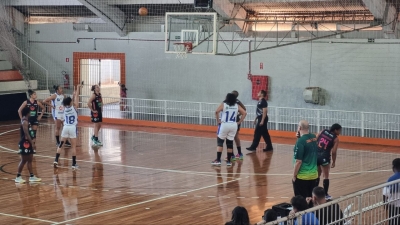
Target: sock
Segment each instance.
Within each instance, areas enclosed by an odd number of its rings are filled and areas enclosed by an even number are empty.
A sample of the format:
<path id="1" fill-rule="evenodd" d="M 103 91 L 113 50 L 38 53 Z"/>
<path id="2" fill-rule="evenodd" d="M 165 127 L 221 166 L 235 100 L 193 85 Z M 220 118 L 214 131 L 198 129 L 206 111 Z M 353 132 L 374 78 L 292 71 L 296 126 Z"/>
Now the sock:
<path id="1" fill-rule="evenodd" d="M 94 137 L 94 140 L 98 141 L 98 137 Z"/>
<path id="2" fill-rule="evenodd" d="M 241 148 L 241 146 L 237 146 L 238 154 L 241 155 L 242 155 Z"/>
<path id="3" fill-rule="evenodd" d="M 60 153 L 56 153 L 55 163 L 56 161 L 57 163 L 60 156 Z"/>
<path id="4" fill-rule="evenodd" d="M 316 186 L 319 186 L 320 180 L 320 178 L 317 178 L 316 182 Z"/>
<path id="5" fill-rule="evenodd" d="M 228 157 L 227 162 L 230 162 L 233 155 L 233 153 L 229 153 L 228 151 Z"/>
<path id="6" fill-rule="evenodd" d="M 17 173 L 17 177 L 20 177 L 22 175 L 19 173 Z"/>
<path id="7" fill-rule="evenodd" d="M 222 152 L 217 152 L 217 161 L 219 161 L 220 163 L 221 159 Z"/>
<path id="8" fill-rule="evenodd" d="M 34 177 L 34 174 L 32 173 L 30 173 L 30 177 Z"/>
<path id="9" fill-rule="evenodd" d="M 72 165 L 75 166 L 76 164 L 76 156 L 72 156 L 72 161 L 73 161 Z"/>
<path id="10" fill-rule="evenodd" d="M 329 183 L 329 179 L 324 179 L 323 181 L 324 191 L 325 189 L 325 194 L 328 195 Z"/>
<path id="11" fill-rule="evenodd" d="M 55 136 L 56 138 L 57 144 L 59 144 L 60 143 L 59 136 Z"/>

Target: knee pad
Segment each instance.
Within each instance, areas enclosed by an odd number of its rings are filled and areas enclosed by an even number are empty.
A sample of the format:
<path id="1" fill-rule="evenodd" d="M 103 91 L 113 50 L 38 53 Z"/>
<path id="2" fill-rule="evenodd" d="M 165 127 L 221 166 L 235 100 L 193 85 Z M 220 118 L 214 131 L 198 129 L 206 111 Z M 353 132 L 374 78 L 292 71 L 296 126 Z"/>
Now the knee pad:
<path id="1" fill-rule="evenodd" d="M 228 149 L 233 149 L 233 140 L 226 140 L 226 144 Z"/>
<path id="2" fill-rule="evenodd" d="M 63 146 L 64 142 L 65 141 L 61 141 L 59 145 L 59 149 L 60 148 Z"/>
<path id="3" fill-rule="evenodd" d="M 218 136 L 217 138 L 217 146 L 219 147 L 223 147 L 224 141 L 224 140 L 219 138 Z"/>
<path id="4" fill-rule="evenodd" d="M 29 133 L 32 139 L 35 139 L 36 137 L 36 132 L 38 131 L 34 130 L 30 130 Z"/>

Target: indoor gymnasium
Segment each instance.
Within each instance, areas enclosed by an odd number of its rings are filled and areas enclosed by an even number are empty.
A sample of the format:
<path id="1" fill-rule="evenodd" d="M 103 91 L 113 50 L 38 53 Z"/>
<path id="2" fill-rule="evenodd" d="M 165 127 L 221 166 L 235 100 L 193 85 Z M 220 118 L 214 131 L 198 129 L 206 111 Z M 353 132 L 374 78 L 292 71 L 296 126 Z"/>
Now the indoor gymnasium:
<path id="1" fill-rule="evenodd" d="M 0 110 L 0 175 L 1 195 L 0 224 L 128 224 L 171 225 L 175 224 L 278 225 L 400 225 L 400 90 L 400 2 L 396 0 L 0 0 L 0 103 L 4 108 Z"/>

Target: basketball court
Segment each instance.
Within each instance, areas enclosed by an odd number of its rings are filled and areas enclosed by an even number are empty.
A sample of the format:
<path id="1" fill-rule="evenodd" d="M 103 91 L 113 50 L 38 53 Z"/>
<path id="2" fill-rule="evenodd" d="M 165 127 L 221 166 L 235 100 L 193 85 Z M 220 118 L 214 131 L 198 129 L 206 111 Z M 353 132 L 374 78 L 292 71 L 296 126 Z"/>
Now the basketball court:
<path id="1" fill-rule="evenodd" d="M 46 121 L 39 129 L 37 142 L 41 143 L 35 156 L 34 167 L 35 174 L 43 180 L 38 184 L 15 184 L 13 180 L 19 160 L 16 156 L 19 128 L 19 124 L 9 124 L 0 126 L 1 170 L 1 180 L 3 189 L 2 200 L 7 205 L 0 214 L 3 224 L 91 224 L 95 223 L 112 224 L 130 223 L 141 224 L 187 224 L 199 219 L 205 224 L 220 224 L 230 219 L 232 209 L 238 205 L 248 208 L 251 221 L 258 221 L 264 210 L 278 203 L 288 202 L 293 194 L 291 185 L 293 144 L 274 144 L 274 152 L 264 152 L 260 149 L 255 153 L 246 154 L 243 161 L 236 161 L 232 167 L 212 167 L 209 162 L 215 158 L 216 141 L 212 134 L 197 132 L 184 132 L 177 130 L 105 125 L 101 137 L 105 144 L 101 149 L 93 148 L 88 140 L 92 127 L 85 123 L 80 125 L 77 155 L 79 170 L 74 172 L 70 169 L 71 161 L 67 150 L 61 155 L 60 168 L 54 169 L 52 165 L 55 149 L 54 143 L 47 138 L 52 135 L 54 127 L 51 121 Z M 382 177 L 388 177 L 392 172 L 388 163 L 397 154 L 362 150 L 362 145 L 356 150 L 340 149 L 336 167 L 331 174 L 331 196 L 338 197 L 382 183 Z M 244 141 L 243 146 L 248 146 L 250 142 Z"/>

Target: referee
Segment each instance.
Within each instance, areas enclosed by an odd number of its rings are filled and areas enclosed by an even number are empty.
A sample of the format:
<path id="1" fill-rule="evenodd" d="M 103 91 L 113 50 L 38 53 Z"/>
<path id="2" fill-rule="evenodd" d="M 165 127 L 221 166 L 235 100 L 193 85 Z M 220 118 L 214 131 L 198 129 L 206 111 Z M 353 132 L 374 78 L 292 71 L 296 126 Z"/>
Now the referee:
<path id="1" fill-rule="evenodd" d="M 257 117 L 255 119 L 254 124 L 256 125 L 253 142 L 252 143 L 250 147 L 246 148 L 249 151 L 255 151 L 259 144 L 261 137 L 262 136 L 266 144 L 266 148 L 262 150 L 265 151 L 271 151 L 274 149 L 273 148 L 270 136 L 268 130 L 267 126 L 268 122 L 268 118 L 267 114 L 268 110 L 268 104 L 266 100 L 265 101 L 266 92 L 265 90 L 261 90 L 258 94 L 259 100 L 257 107 L 256 113 Z"/>

